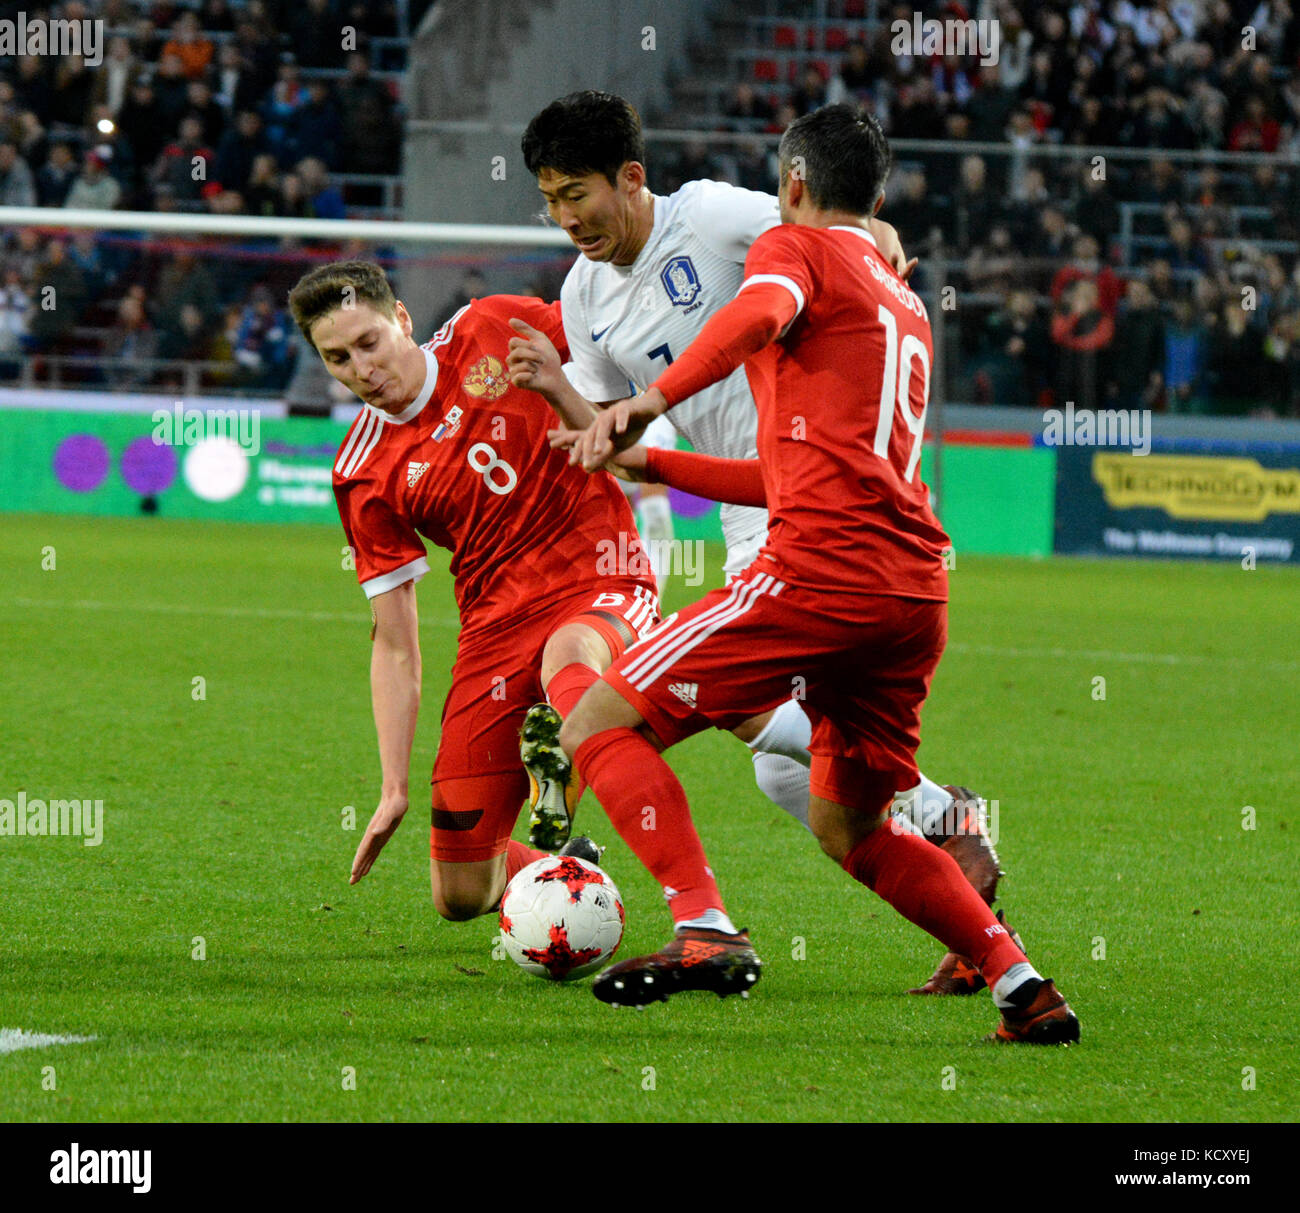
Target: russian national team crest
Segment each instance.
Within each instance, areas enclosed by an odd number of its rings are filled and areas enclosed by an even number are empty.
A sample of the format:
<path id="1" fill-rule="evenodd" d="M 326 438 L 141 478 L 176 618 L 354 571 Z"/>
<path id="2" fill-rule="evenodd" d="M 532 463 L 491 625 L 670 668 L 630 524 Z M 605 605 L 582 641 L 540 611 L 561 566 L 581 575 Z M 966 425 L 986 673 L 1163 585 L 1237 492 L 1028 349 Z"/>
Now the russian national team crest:
<path id="1" fill-rule="evenodd" d="M 673 305 L 687 307 L 695 301 L 701 290 L 701 286 L 698 274 L 689 256 L 677 256 L 670 260 L 661 273 L 661 280 Z"/>
<path id="2" fill-rule="evenodd" d="M 463 388 L 470 396 L 487 400 L 495 400 L 504 395 L 510 385 L 503 364 L 493 356 L 486 355 L 473 365 L 463 383 Z"/>

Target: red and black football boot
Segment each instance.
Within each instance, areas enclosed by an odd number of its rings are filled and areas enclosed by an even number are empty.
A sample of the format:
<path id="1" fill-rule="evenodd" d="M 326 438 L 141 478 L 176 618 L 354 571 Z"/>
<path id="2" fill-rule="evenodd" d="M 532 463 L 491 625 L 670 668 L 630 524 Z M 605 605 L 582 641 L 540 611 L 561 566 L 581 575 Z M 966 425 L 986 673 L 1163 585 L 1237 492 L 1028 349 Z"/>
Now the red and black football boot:
<path id="1" fill-rule="evenodd" d="M 692 990 L 712 991 L 722 998 L 739 992 L 744 997 L 761 976 L 761 962 L 752 947 L 746 930 L 731 934 L 710 929 L 683 928 L 659 952 L 626 960 L 602 970 L 593 984 L 593 992 L 599 1000 L 613 1005 L 642 1007 L 654 1002 L 665 1001 L 674 994 Z"/>
<path id="2" fill-rule="evenodd" d="M 984 1038 L 987 1043 L 1020 1043 L 1050 1045 L 1075 1043 L 1081 1038 L 1079 1021 L 1064 998 L 1056 988 L 1052 979 L 1045 979 L 1037 983 L 1029 982 L 1013 993 L 1020 996 L 1021 1006 L 1001 1009 L 1002 1019 L 997 1029 Z"/>

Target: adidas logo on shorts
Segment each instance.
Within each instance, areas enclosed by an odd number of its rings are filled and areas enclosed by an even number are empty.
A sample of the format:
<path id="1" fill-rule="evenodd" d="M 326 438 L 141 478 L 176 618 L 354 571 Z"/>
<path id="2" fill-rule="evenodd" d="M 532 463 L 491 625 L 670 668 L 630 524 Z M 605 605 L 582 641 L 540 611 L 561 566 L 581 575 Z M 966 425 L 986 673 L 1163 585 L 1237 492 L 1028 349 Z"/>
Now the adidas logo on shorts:
<path id="1" fill-rule="evenodd" d="M 668 686 L 668 691 L 692 708 L 697 708 L 698 683 L 675 682 Z"/>
<path id="2" fill-rule="evenodd" d="M 413 488 L 430 466 L 429 462 L 423 462 L 411 461 L 408 463 L 407 482 L 408 488 Z"/>

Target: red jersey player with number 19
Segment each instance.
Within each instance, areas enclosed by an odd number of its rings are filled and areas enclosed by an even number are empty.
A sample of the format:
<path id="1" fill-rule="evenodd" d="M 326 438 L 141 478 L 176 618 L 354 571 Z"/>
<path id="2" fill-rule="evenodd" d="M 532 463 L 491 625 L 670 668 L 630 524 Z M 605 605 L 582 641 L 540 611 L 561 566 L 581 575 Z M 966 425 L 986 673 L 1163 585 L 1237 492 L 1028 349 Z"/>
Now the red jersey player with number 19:
<path id="1" fill-rule="evenodd" d="M 557 307 L 532 298 L 497 296 L 474 301 L 455 314 L 425 347 L 414 344 L 410 317 L 378 267 L 362 261 L 321 266 L 304 277 L 289 295 L 294 318 L 331 373 L 365 401 L 339 451 L 332 476 L 340 515 L 374 619 L 371 682 L 383 777 L 382 796 L 353 862 L 352 883 L 364 876 L 408 809 L 407 782 L 420 690 L 420 658 L 414 585 L 428 570 L 423 536 L 449 550 L 462 629 L 433 772 L 431 866 L 434 902 L 444 918 L 464 919 L 494 910 L 512 873 L 544 854 L 508 839 L 529 785 L 521 760 L 520 733 L 544 690 L 555 726 L 605 666 L 658 619 L 655 584 L 625 497 L 611 476 L 587 477 L 546 442 L 553 414 L 534 394 L 512 387 L 504 369 L 513 320 L 523 319 L 560 344 L 565 339 Z M 588 839 L 573 839 L 564 852 L 595 860 L 600 852 Z M 558 795 L 577 795 L 558 744 L 554 753 L 564 767 Z"/>
<path id="2" fill-rule="evenodd" d="M 567 719 L 560 737 L 621 834 L 665 887 L 678 931 L 664 950 L 610 967 L 593 989 L 606 1002 L 644 1004 L 684 989 L 745 990 L 760 970 L 749 940 L 727 917 L 679 784 L 657 752 L 710 725 L 726 729 L 773 708 L 799 684 L 812 725 L 810 826 L 826 853 L 910 920 L 977 965 L 1003 1015 L 996 1040 L 1059 1044 L 1078 1039 L 1078 1022 L 1052 982 L 1041 978 L 950 856 L 889 812 L 896 791 L 916 786 L 920 711 L 946 640 L 946 536 L 933 515 L 919 470 L 932 352 L 928 318 L 920 300 L 889 268 L 864 224 L 882 201 L 890 151 L 875 119 L 848 106 L 829 106 L 794 122 L 780 146 L 782 225 L 760 235 L 750 247 L 741 289 L 647 392 L 602 413 L 580 437 L 572 455 L 594 471 L 653 417 L 744 363 L 758 408 L 758 459 L 770 518 L 768 543 L 740 578 L 670 618 L 608 668 Z M 656 809 L 657 832 L 638 828 L 647 802 Z"/>

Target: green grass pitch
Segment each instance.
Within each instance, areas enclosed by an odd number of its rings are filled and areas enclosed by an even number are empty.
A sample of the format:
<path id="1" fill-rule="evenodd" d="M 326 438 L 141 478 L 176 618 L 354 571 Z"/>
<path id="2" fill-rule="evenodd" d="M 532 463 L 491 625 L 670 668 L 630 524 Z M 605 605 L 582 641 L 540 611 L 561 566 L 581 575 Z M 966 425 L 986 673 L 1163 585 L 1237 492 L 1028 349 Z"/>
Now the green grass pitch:
<path id="1" fill-rule="evenodd" d="M 1291 989 L 1297 927 L 1296 723 L 1300 718 L 1297 572 L 1222 565 L 960 558 L 953 574 L 950 642 L 925 713 L 922 768 L 941 782 L 963 782 L 998 800 L 1003 904 L 1041 970 L 1057 979 L 1082 1019 L 1082 1044 L 1067 1050 L 998 1049 L 974 1044 L 997 1022 L 989 999 L 913 999 L 902 992 L 927 976 L 942 950 L 840 871 L 754 787 L 747 750 L 728 735 L 699 736 L 672 753 L 734 918 L 749 927 L 767 967 L 749 1001 L 694 994 L 639 1013 L 598 1005 L 585 983 L 550 986 L 491 956 L 495 919 L 445 924 L 430 907 L 424 792 L 457 631 L 444 562 L 419 587 L 426 688 L 412 776 L 414 809 L 368 878 L 349 889 L 349 861 L 378 793 L 378 760 L 369 704 L 367 614 L 335 529 L 0 515 L 0 614 L 4 683 L 0 712 L 0 796 L 103 798 L 104 840 L 0 837 L 0 1028 L 96 1037 L 95 1042 L 0 1054 L 0 1120 L 983 1120 L 1257 1121 L 1294 1119 L 1299 1065 Z M 624 956 L 659 946 L 670 924 L 657 887 L 621 844 L 589 795 L 578 821 L 610 847 L 605 861 L 628 906 Z M 346 805 L 356 806 L 358 832 L 341 828 Z M 700 595 L 677 585 L 669 608 Z"/>

